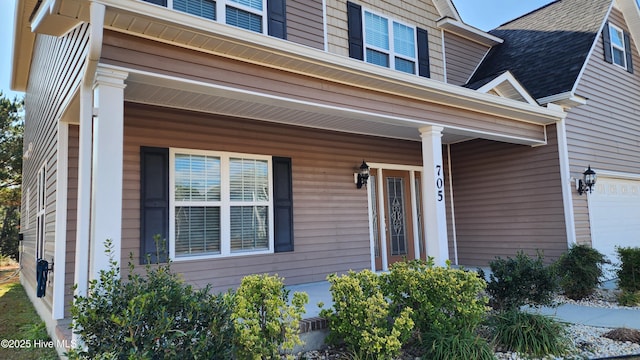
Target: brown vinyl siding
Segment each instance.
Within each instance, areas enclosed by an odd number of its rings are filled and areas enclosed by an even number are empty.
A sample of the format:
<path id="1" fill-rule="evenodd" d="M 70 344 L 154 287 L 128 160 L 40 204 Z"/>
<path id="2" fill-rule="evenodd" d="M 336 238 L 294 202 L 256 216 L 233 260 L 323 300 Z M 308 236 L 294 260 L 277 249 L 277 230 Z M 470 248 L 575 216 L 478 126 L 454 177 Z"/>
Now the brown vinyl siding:
<path id="1" fill-rule="evenodd" d="M 387 93 L 368 89 L 358 88 L 345 84 L 333 83 L 301 75 L 263 67 L 164 44 L 106 30 L 101 62 L 200 81 L 292 99 L 331 106 L 335 106 L 405 118 L 425 121 L 425 125 L 434 123 L 519 137 L 544 140 L 543 126 L 488 115 L 411 98 L 402 98 L 391 96 Z"/>
<path id="2" fill-rule="evenodd" d="M 640 163 L 637 158 L 640 151 L 640 71 L 640 58 L 633 38 L 631 38 L 631 48 L 633 52 L 634 74 L 630 73 L 618 66 L 604 61 L 603 39 L 600 35 L 577 87 L 576 94 L 587 98 L 587 104 L 570 110 L 566 119 L 567 137 L 571 175 L 575 178 L 580 178 L 588 165 L 597 170 L 602 170 L 635 174 L 640 174 Z M 591 240 L 587 197 L 579 195 L 573 191 L 575 221 L 577 242 L 590 244 Z M 609 22 L 627 32 L 629 31 L 621 12 L 613 7 Z"/>
<path id="3" fill-rule="evenodd" d="M 357 2 L 364 9 L 373 11 L 410 25 L 419 27 L 428 31 L 429 37 L 429 46 L 431 78 L 440 81 L 444 81 L 444 73 L 441 30 L 436 25 L 436 21 L 442 17 L 438 12 L 432 1 L 422 1 L 414 0 L 402 2 L 400 7 L 398 1 L 388 0 L 373 1 L 367 0 Z M 337 54 L 348 57 L 347 10 L 347 0 L 326 0 L 327 16 L 327 29 L 328 51 Z"/>
<path id="4" fill-rule="evenodd" d="M 357 189 L 353 181 L 353 173 L 362 160 L 382 163 L 416 165 L 421 164 L 421 144 L 416 142 L 393 140 L 280 125 L 270 123 L 126 103 L 125 112 L 123 239 L 122 260 L 125 264 L 131 251 L 136 259 L 139 252 L 139 204 L 140 200 L 139 181 L 139 158 L 140 146 L 171 147 L 291 157 L 293 172 L 294 226 L 295 252 L 175 262 L 172 268 L 184 274 L 186 280 L 201 286 L 211 282 L 219 291 L 237 285 L 243 275 L 262 272 L 278 273 L 290 284 L 324 280 L 329 273 L 370 268 L 370 256 L 366 189 Z"/>
<path id="5" fill-rule="evenodd" d="M 490 48 L 486 46 L 454 34 L 445 31 L 444 35 L 446 70 L 446 77 L 448 83 L 456 85 L 465 85 L 479 64 L 484 58 Z"/>
<path id="6" fill-rule="evenodd" d="M 84 25 L 59 38 L 43 35 L 36 37 L 29 81 L 25 98 L 25 134 L 24 139 L 25 149 L 31 142 L 34 152 L 23 163 L 23 189 L 29 189 L 30 196 L 29 211 L 28 226 L 23 222 L 24 235 L 22 259 L 22 274 L 21 279 L 27 292 L 35 296 L 36 277 L 35 272 L 35 252 L 37 233 L 37 174 L 44 163 L 46 167 L 45 245 L 44 258 L 50 262 L 54 256 L 55 246 L 56 191 L 57 167 L 58 122 L 80 81 L 83 60 L 86 55 L 88 36 L 88 26 Z M 50 311 L 53 288 L 53 276 L 50 276 L 44 303 Z"/>
<path id="7" fill-rule="evenodd" d="M 322 0 L 287 0 L 287 40 L 304 45 L 319 49 L 324 49 L 324 22 L 323 15 Z"/>
<path id="8" fill-rule="evenodd" d="M 65 318 L 70 317 L 70 306 L 73 301 L 73 287 L 75 283 L 75 255 L 76 249 L 77 205 L 78 177 L 79 136 L 79 127 L 76 125 L 69 125 L 68 155 L 68 169 L 67 202 L 67 221 L 66 228 L 67 232 L 66 251 L 65 291 Z"/>
<path id="9" fill-rule="evenodd" d="M 556 258 L 567 249 L 567 244 L 555 126 L 549 126 L 547 131 L 549 144 L 545 146 L 531 147 L 481 140 L 477 140 L 451 145 L 451 153 L 458 252 L 460 264 L 473 266 L 485 265 L 497 256 L 513 256 L 519 249 L 533 255 L 539 249 L 544 249 L 545 258 L 549 261 Z"/>

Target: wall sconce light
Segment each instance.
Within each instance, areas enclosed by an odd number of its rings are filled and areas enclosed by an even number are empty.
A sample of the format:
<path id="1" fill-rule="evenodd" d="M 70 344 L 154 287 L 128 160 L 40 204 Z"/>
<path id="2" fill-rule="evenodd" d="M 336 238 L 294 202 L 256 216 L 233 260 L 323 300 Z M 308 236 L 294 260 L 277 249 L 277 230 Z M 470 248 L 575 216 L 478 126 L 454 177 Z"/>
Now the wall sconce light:
<path id="1" fill-rule="evenodd" d="M 358 189 L 362 188 L 363 185 L 366 186 L 370 174 L 369 169 L 369 167 L 363 159 L 363 161 L 361 165 L 360 165 L 356 180 L 356 185 Z"/>
<path id="2" fill-rule="evenodd" d="M 592 170 L 589 165 L 587 170 L 583 174 L 583 179 L 576 179 L 576 188 L 579 195 L 581 195 L 587 192 L 591 193 L 596 182 L 597 178 L 596 172 Z"/>

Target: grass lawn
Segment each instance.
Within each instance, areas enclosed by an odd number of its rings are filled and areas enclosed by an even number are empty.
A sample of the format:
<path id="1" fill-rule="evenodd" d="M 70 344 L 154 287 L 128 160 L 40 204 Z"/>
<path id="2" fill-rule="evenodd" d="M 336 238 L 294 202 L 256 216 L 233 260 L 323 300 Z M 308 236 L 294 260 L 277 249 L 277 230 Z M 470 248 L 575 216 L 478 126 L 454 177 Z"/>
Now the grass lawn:
<path id="1" fill-rule="evenodd" d="M 51 340 L 47 334 L 44 322 L 41 321 L 26 294 L 17 275 L 10 279 L 6 279 L 16 272 L 16 269 L 1 269 L 0 274 L 0 340 L 2 344 L 0 348 L 0 359 L 15 359 L 19 360 L 34 359 L 58 359 L 57 353 L 55 349 L 42 346 Z"/>

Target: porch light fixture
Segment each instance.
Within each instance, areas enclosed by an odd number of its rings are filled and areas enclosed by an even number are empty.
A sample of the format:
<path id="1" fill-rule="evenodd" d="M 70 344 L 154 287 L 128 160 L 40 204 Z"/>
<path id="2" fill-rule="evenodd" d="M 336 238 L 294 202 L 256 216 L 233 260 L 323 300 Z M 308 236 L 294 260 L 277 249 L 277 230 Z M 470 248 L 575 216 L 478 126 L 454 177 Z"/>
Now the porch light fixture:
<path id="1" fill-rule="evenodd" d="M 591 193 L 596 182 L 597 178 L 596 172 L 592 170 L 589 165 L 587 170 L 583 174 L 583 179 L 576 179 L 576 186 L 579 196 L 587 192 Z"/>
<path id="2" fill-rule="evenodd" d="M 356 185 L 359 190 L 364 185 L 366 186 L 370 173 L 369 171 L 369 167 L 364 160 L 363 161 L 359 168 L 359 172 L 357 174 L 357 178 Z"/>

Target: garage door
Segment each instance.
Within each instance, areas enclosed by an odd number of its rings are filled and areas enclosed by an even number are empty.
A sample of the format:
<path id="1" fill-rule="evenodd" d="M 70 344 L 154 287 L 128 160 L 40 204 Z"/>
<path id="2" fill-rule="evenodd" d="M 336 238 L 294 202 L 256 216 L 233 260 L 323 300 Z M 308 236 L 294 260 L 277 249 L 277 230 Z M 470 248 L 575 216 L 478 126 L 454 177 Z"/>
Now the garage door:
<path id="1" fill-rule="evenodd" d="M 619 262 L 615 248 L 616 246 L 629 247 L 640 247 L 640 181 L 599 177 L 594 190 L 589 196 L 589 207 L 592 241 L 592 246 L 605 255 L 614 263 Z"/>

